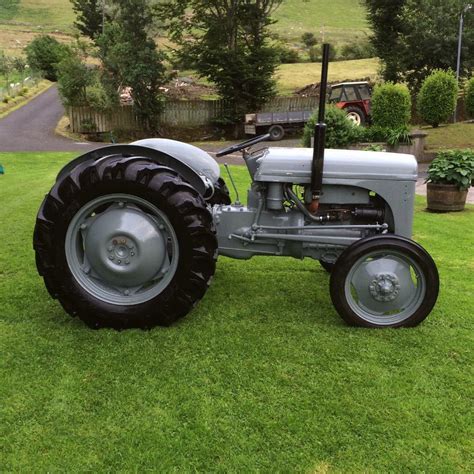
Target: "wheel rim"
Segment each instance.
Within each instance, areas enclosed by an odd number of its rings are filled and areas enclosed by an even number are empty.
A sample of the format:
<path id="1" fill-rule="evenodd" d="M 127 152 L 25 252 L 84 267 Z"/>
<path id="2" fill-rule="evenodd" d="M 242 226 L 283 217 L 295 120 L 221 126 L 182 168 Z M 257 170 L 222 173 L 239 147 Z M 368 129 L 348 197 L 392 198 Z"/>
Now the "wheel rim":
<path id="1" fill-rule="evenodd" d="M 151 203 L 139 197 L 125 194 L 113 194 L 99 197 L 89 202 L 76 213 L 68 227 L 65 242 L 66 259 L 71 273 L 84 290 L 96 298 L 107 303 L 119 305 L 134 305 L 143 303 L 156 297 L 168 286 L 176 272 L 179 255 L 179 245 L 174 229 L 164 213 Z"/>
<path id="2" fill-rule="evenodd" d="M 280 139 L 283 134 L 282 135 L 282 131 L 280 128 L 274 127 L 276 128 L 272 128 L 270 132 L 271 137 L 273 140 L 277 140 Z"/>
<path id="3" fill-rule="evenodd" d="M 349 120 L 358 126 L 361 125 L 362 120 L 359 114 L 355 112 L 349 112 L 347 115 L 348 120 Z"/>
<path id="4" fill-rule="evenodd" d="M 352 267 L 345 280 L 345 297 L 352 310 L 360 317 L 370 323 L 378 325 L 393 325 L 405 321 L 420 307 L 425 297 L 427 285 L 425 276 L 419 265 L 410 257 L 403 253 L 394 251 L 389 253 L 385 250 L 370 252 L 359 259 Z"/>

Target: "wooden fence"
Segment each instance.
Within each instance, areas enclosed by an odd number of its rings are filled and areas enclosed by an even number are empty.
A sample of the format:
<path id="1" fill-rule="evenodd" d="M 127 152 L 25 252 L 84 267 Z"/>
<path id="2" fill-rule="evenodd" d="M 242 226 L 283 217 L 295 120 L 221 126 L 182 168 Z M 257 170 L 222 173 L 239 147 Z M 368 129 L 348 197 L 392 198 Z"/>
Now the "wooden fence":
<path id="1" fill-rule="evenodd" d="M 132 131 L 141 129 L 133 106 L 122 106 L 106 112 L 97 111 L 90 107 L 68 107 L 68 114 L 72 132 L 79 133 L 103 133 L 118 130 Z M 227 103 L 223 100 L 192 100 L 188 101 L 168 100 L 160 117 L 160 124 L 173 127 L 187 127 L 191 128 L 208 125 L 225 114 Z M 280 97 L 272 100 L 263 107 L 262 112 L 279 112 L 303 110 L 311 110 L 317 106 L 317 99 L 313 97 Z"/>

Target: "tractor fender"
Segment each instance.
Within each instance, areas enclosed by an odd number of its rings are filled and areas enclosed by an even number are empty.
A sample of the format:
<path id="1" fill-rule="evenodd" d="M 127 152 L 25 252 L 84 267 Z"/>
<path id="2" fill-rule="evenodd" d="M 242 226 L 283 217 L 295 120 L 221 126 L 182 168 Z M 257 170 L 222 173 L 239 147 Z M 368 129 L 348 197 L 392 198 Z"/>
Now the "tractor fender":
<path id="1" fill-rule="evenodd" d="M 96 149 L 78 157 L 70 162 L 62 168 L 57 177 L 57 180 L 61 179 L 68 174 L 78 165 L 88 160 L 92 159 L 96 161 L 115 155 L 136 156 L 145 157 L 174 170 L 184 177 L 202 196 L 206 197 L 213 194 L 213 186 L 220 176 L 220 171 L 218 165 L 212 157 L 199 148 L 179 142 L 175 142 L 185 147 L 179 147 L 183 155 L 179 156 L 177 152 L 169 153 L 165 150 L 159 149 L 158 141 L 172 142 L 172 140 L 151 139 L 124 145 L 112 145 Z M 191 166 L 188 164 L 192 159 L 182 159 L 188 146 L 193 149 L 195 157 L 199 155 L 194 151 L 198 150 L 201 159 L 196 161 L 196 166 Z M 148 142 L 147 146 L 140 144 L 140 142 Z M 211 166 L 213 161 L 215 167 Z"/>

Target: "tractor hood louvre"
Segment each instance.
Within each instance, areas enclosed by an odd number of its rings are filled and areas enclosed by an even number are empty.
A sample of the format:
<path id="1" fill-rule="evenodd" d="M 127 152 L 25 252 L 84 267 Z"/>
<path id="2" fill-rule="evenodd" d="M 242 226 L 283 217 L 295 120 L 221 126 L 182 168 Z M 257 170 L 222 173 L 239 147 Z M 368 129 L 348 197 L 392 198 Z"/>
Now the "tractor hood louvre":
<path id="1" fill-rule="evenodd" d="M 417 161 L 413 155 L 382 152 L 344 150 L 326 149 L 323 175 L 325 179 L 367 179 L 417 181 Z M 255 181 L 272 182 L 291 182 L 300 184 L 311 183 L 311 170 L 313 150 L 309 148 L 275 148 L 269 149 L 259 161 L 259 168 L 255 176 Z"/>

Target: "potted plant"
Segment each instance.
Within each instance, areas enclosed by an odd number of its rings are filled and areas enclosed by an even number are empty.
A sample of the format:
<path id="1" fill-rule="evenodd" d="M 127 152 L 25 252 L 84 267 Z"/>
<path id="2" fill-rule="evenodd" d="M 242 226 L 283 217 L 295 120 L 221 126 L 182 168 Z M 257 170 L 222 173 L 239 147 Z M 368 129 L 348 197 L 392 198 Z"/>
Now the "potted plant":
<path id="1" fill-rule="evenodd" d="M 468 191 L 474 180 L 474 150 L 449 150 L 438 153 L 435 159 L 430 165 L 428 169 L 427 190 L 427 206 L 428 210 L 441 212 L 460 211 L 464 209 Z"/>

